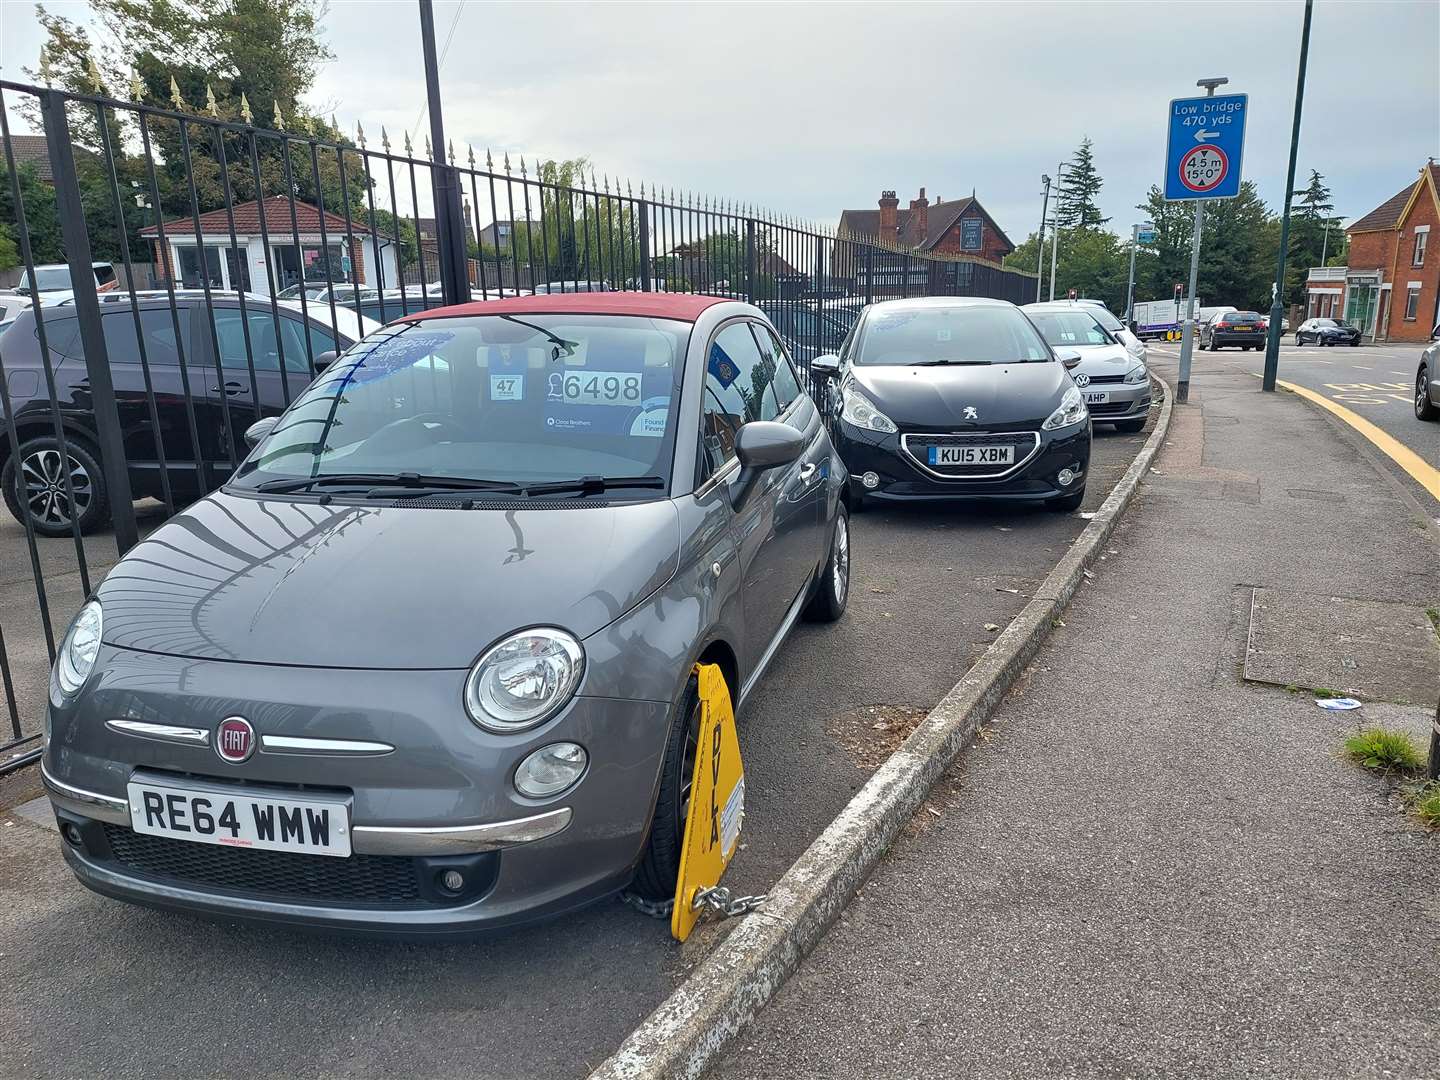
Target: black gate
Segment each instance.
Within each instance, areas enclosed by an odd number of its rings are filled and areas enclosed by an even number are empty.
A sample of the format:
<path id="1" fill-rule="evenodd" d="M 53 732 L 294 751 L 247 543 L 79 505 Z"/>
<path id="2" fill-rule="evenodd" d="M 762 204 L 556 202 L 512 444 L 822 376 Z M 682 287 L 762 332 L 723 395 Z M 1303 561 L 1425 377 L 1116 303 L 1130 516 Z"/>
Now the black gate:
<path id="1" fill-rule="evenodd" d="M 165 108 L 144 101 L 137 85 L 129 101 L 0 81 L 0 132 L 4 137 L 1 225 L 16 244 L 24 273 L 19 290 L 0 296 L 0 479 L 8 497 L 0 521 L 0 677 L 9 729 L 0 728 L 0 773 L 35 760 L 40 752 L 49 670 L 66 623 L 111 564 L 166 517 L 222 483 L 246 454 L 242 432 L 253 421 L 279 413 L 314 375 L 317 355 L 346 348 L 376 324 L 442 304 L 535 291 L 635 290 L 701 292 L 751 300 L 771 318 L 805 371 L 814 355 L 835 350 L 864 303 L 888 297 L 981 294 L 1023 303 L 1034 276 L 970 258 L 922 256 L 734 203 L 601 176 L 582 164 L 537 163 L 439 147 L 395 146 L 382 129 L 377 148 L 358 127 L 352 140 L 324 123 L 287 128 L 278 108 L 267 127 L 257 126 L 245 100 L 194 110 L 175 93 Z M 11 106 L 43 128 L 51 182 L 17 160 L 8 117 Z M 464 234 L 443 226 L 433 208 L 459 192 Z"/>

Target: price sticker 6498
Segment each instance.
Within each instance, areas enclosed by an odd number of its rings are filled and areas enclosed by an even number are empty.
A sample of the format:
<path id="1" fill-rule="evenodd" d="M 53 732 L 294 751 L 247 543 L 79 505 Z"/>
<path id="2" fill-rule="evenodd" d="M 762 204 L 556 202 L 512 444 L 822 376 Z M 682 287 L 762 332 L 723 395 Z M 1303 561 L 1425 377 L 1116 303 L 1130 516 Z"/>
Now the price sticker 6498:
<path id="1" fill-rule="evenodd" d="M 562 386 L 563 401 L 570 405 L 636 405 L 641 401 L 642 376 L 639 372 L 585 371 L 569 373 L 564 376 Z"/>

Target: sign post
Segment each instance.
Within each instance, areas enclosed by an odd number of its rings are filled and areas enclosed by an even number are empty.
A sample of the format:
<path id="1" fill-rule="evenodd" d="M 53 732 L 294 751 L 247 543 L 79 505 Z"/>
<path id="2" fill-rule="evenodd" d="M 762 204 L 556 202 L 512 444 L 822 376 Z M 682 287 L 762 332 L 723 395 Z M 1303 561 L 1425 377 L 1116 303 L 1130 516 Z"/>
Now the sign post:
<path id="1" fill-rule="evenodd" d="M 1229 83 L 1226 77 L 1199 79 L 1196 84 L 1206 89 L 1206 97 L 1171 100 L 1169 113 L 1165 181 L 1166 201 L 1196 201 L 1188 295 L 1182 333 L 1180 365 L 1175 398 L 1178 403 L 1187 403 L 1194 333 L 1195 300 L 1205 199 L 1233 198 L 1239 195 L 1248 94 L 1214 95 L 1217 87 Z"/>
<path id="2" fill-rule="evenodd" d="M 1128 327 L 1133 321 L 1134 294 L 1136 262 L 1136 249 L 1142 243 L 1149 244 L 1155 241 L 1154 225 L 1148 222 L 1142 225 L 1137 223 L 1132 228 L 1132 239 L 1127 287 L 1127 297 L 1124 321 Z"/>

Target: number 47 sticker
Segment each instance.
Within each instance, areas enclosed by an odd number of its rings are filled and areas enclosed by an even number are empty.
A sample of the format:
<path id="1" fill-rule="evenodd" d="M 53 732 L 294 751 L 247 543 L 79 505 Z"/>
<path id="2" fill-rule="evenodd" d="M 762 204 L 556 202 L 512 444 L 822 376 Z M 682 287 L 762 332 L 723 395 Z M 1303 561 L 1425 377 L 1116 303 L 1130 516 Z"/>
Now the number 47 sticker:
<path id="1" fill-rule="evenodd" d="M 492 401 L 523 401 L 524 381 L 520 375 L 498 374 L 492 374 L 490 378 L 490 397 Z"/>

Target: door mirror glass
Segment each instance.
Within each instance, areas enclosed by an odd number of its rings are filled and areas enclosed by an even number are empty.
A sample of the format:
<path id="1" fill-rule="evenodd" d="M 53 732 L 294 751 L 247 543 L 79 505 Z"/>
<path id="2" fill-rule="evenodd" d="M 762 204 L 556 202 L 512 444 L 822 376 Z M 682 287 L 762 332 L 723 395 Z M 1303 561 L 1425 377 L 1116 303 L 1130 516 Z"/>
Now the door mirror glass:
<path id="1" fill-rule="evenodd" d="M 1073 369 L 1081 363 L 1082 358 L 1080 352 L 1070 349 L 1056 349 L 1056 356 L 1067 370 Z"/>
<path id="2" fill-rule="evenodd" d="M 811 362 L 811 370 L 813 374 L 826 378 L 834 378 L 839 374 L 840 362 L 838 355 L 832 354 L 822 354 L 814 358 Z"/>
<path id="3" fill-rule="evenodd" d="M 244 431 L 244 440 L 248 448 L 253 449 L 268 435 L 278 422 L 278 416 L 260 418 Z"/>
<path id="4" fill-rule="evenodd" d="M 334 350 L 329 350 L 318 354 L 314 358 L 314 368 L 317 373 L 324 371 L 329 366 L 338 358 L 338 352 Z"/>

